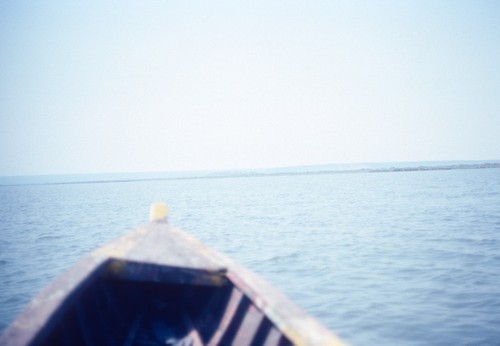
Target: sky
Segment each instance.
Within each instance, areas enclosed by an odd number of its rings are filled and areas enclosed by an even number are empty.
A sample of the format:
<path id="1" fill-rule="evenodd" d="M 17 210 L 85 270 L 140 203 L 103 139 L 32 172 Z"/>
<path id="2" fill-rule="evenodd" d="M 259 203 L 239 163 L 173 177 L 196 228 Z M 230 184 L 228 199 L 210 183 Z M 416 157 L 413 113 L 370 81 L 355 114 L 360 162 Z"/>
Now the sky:
<path id="1" fill-rule="evenodd" d="M 450 160 L 500 160 L 500 1 L 421 0 L 367 1 L 257 1 L 31 1 L 4 0 L 0 2 L 0 176 L 19 175 L 228 169 L 241 169 L 340 163 Z"/>

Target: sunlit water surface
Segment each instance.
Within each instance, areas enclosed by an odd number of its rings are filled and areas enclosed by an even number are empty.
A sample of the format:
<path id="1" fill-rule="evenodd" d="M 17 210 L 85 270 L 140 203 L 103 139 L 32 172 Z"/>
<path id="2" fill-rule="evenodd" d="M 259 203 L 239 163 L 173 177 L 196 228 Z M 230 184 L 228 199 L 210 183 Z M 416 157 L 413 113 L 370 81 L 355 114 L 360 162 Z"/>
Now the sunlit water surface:
<path id="1" fill-rule="evenodd" d="M 6 328 L 27 301 L 52 279 L 88 252 L 146 222 L 150 202 L 167 201 L 171 207 L 170 222 L 183 228 L 204 242 L 254 270 L 280 289 L 299 305 L 352 345 L 500 345 L 500 169 L 309 175 L 54 185 L 0 186 L 0 330 Z"/>

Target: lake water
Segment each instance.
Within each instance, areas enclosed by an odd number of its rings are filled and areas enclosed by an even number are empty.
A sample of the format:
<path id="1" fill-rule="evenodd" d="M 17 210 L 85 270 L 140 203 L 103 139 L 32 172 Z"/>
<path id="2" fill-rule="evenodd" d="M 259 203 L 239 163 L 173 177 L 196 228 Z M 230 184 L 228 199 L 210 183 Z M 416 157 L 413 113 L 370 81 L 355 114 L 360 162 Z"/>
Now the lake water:
<path id="1" fill-rule="evenodd" d="M 85 254 L 147 221 L 149 205 L 154 201 L 166 201 L 171 207 L 170 222 L 183 228 L 201 240 L 257 272 L 346 341 L 354 345 L 500 345 L 500 169 L 463 170 L 385 173 L 331 174 L 81 184 L 0 186 L 0 330 L 5 329 L 29 299 L 51 280 Z"/>

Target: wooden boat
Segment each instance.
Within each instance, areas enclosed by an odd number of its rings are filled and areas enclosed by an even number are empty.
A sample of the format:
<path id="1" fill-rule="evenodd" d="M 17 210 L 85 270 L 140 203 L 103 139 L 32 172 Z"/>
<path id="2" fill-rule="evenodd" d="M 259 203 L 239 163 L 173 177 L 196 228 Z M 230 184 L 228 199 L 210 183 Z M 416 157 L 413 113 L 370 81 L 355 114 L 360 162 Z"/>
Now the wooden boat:
<path id="1" fill-rule="evenodd" d="M 133 232 L 101 248 L 82 259 L 35 297 L 0 338 L 0 345 L 138 345 L 142 346 L 157 345 L 340 345 L 341 341 L 318 322 L 306 314 L 275 289 L 255 274 L 202 244 L 179 229 L 168 224 L 166 218 L 166 206 L 162 204 L 152 206 L 152 221 Z"/>

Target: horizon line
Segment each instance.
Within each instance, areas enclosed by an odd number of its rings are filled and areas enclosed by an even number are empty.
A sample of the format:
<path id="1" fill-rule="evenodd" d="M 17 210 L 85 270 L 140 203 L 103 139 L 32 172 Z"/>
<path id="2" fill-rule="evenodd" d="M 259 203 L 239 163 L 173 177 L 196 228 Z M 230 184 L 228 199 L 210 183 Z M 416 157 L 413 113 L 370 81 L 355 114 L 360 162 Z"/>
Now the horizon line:
<path id="1" fill-rule="evenodd" d="M 426 171 L 449 170 L 472 169 L 483 169 L 500 168 L 500 160 L 461 160 L 459 161 L 426 161 L 394 162 L 390 163 L 384 162 L 371 163 L 372 165 L 389 164 L 400 164 L 400 167 L 354 167 L 336 170 L 332 169 L 322 170 L 314 170 L 314 167 L 353 166 L 367 163 L 310 165 L 260 169 L 225 170 L 183 171 L 184 175 L 172 175 L 177 172 L 147 172 L 127 173 L 127 172 L 115 173 L 62 174 L 50 175 L 14 176 L 0 176 L 0 180 L 22 180 L 17 182 L 13 181 L 9 183 L 0 183 L 0 186 L 48 185 L 79 184 L 114 183 L 156 181 L 206 179 L 237 178 L 307 175 L 344 174 L 369 173 L 386 173 L 405 172 Z M 101 176 L 104 175 L 110 175 L 110 179 L 88 180 L 48 181 L 22 181 L 23 178 L 64 177 Z M 139 177 L 148 174 L 172 174 L 169 176 L 163 176 Z M 439 165 L 423 165 L 403 166 L 403 164 L 410 164 L 412 163 L 418 164 L 435 163 Z M 116 175 L 134 175 L 137 177 L 121 178 Z M 313 168 L 313 170 L 299 170 Z"/>
<path id="2" fill-rule="evenodd" d="M 493 162 L 500 162 L 500 159 L 470 159 L 452 160 L 449 159 L 445 160 L 421 160 L 399 161 L 365 161 L 353 162 L 331 163 L 305 164 L 276 166 L 249 168 L 204 168 L 169 170 L 147 171 L 113 171 L 60 173 L 38 173 L 30 174 L 8 175 L 0 175 L 0 178 L 16 178 L 66 176 L 101 175 L 135 174 L 165 174 L 169 173 L 174 174 L 180 174 L 210 172 L 243 172 L 265 170 L 293 169 L 298 168 L 329 166 L 339 166 L 360 165 L 364 164 L 368 165 L 383 164 L 400 164 L 433 163 L 441 163 L 480 162 L 484 163 Z"/>

